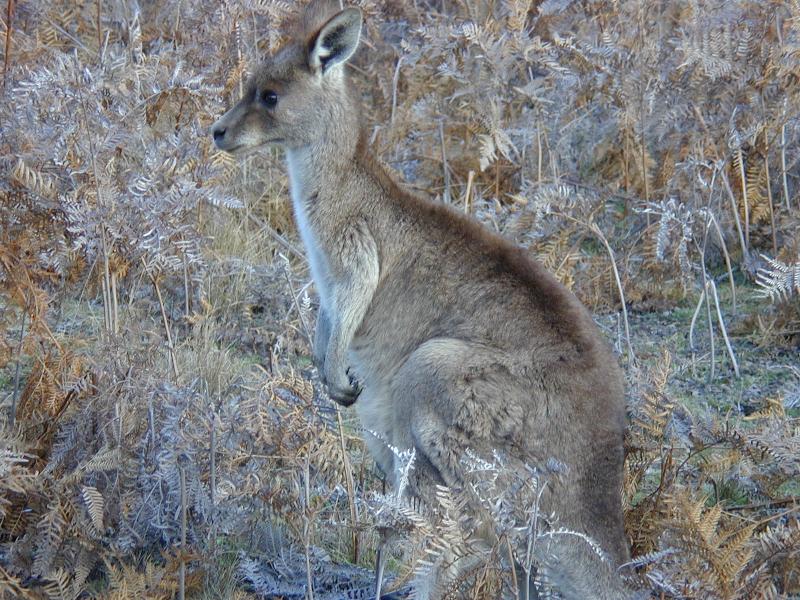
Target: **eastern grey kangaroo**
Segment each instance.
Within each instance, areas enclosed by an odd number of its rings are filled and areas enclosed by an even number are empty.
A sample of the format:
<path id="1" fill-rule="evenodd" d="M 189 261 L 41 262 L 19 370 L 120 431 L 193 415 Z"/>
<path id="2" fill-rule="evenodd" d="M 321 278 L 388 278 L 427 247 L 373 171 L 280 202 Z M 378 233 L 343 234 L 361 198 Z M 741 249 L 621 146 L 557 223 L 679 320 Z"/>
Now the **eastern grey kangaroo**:
<path id="1" fill-rule="evenodd" d="M 269 145 L 285 149 L 295 218 L 307 253 L 320 302 L 313 352 L 320 374 L 335 402 L 355 407 L 368 437 L 367 442 L 378 465 L 390 479 L 396 470 L 387 443 L 401 449 L 415 448 L 417 460 L 412 488 L 418 499 L 430 501 L 436 484 L 458 487 L 463 483 L 462 457 L 467 449 L 488 455 L 495 449 L 534 467 L 554 459 L 565 466 L 543 509 L 557 513 L 559 525 L 592 537 L 607 555 L 602 561 L 579 536 L 556 537 L 537 560 L 567 599 L 618 599 L 629 595 L 615 569 L 628 558 L 621 503 L 625 419 L 622 372 L 587 311 L 573 295 L 527 253 L 451 207 L 407 193 L 375 159 L 365 136 L 358 92 L 348 80 L 345 65 L 358 47 L 363 16 L 357 8 L 340 9 L 338 2 L 312 2 L 303 15 L 300 35 L 264 62 L 249 80 L 243 98 L 212 126 L 217 147 L 234 154 Z M 436 584 L 417 582 L 417 598 L 435 598 Z"/>

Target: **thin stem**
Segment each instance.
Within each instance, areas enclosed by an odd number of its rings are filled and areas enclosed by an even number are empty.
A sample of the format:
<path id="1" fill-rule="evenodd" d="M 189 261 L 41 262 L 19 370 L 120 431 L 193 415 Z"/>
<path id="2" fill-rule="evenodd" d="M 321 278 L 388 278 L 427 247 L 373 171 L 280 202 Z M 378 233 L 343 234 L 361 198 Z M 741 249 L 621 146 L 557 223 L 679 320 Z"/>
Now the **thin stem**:
<path id="1" fill-rule="evenodd" d="M 382 540 L 376 552 L 375 586 L 375 600 L 380 600 L 381 596 L 382 582 L 385 566 L 385 558 L 386 554 L 383 550 L 384 546 L 384 542 Z"/>
<path id="2" fill-rule="evenodd" d="M 711 359 L 711 367 L 709 375 L 709 380 L 713 380 L 715 375 L 715 342 L 712 317 L 711 312 L 711 305 L 710 301 L 706 301 L 707 314 L 707 318 L 709 330 Z M 705 268 L 704 271 L 704 289 L 707 295 L 708 284 L 708 280 L 705 273 Z"/>
<path id="3" fill-rule="evenodd" d="M 186 544 L 187 522 L 187 506 L 186 477 L 185 468 L 179 464 L 180 482 L 181 521 L 181 554 L 179 570 L 179 600 L 185 600 L 185 566 Z"/>
<path id="4" fill-rule="evenodd" d="M 782 180 L 785 202 L 787 210 L 792 210 L 788 188 L 788 182 L 786 160 L 786 139 L 785 132 L 786 126 L 784 123 L 781 128 L 781 158 Z"/>
<path id="5" fill-rule="evenodd" d="M 627 309 L 622 282 L 616 263 L 615 255 L 608 241 L 596 223 L 586 223 L 563 212 L 558 212 L 559 216 L 584 227 L 597 236 L 603 244 L 611 260 L 611 264 L 622 306 L 623 317 L 629 358 L 633 364 L 637 361 L 632 347 Z"/>
<path id="6" fill-rule="evenodd" d="M 118 302 L 117 279 L 116 272 L 111 272 L 111 305 L 112 327 L 113 334 L 119 334 L 119 311 Z"/>
<path id="7" fill-rule="evenodd" d="M 777 243 L 773 196 L 771 187 L 769 161 L 769 142 L 766 131 L 764 131 L 765 151 L 764 161 L 765 166 L 767 193 L 769 202 L 771 229 L 773 250 L 773 254 L 777 257 Z"/>
<path id="8" fill-rule="evenodd" d="M 743 256 L 743 261 L 747 261 L 748 248 L 742 228 L 740 217 L 735 197 L 732 190 L 723 165 L 720 169 L 720 174 L 731 204 L 731 207 L 735 222 L 737 231 L 739 238 Z"/>
<path id="9" fill-rule="evenodd" d="M 692 360 L 692 366 L 694 370 L 696 356 L 696 346 L 694 340 L 694 332 L 697 318 L 706 296 L 706 291 L 703 289 L 700 296 L 695 310 L 690 323 L 689 338 L 689 343 Z"/>
<path id="10" fill-rule="evenodd" d="M 27 315 L 27 310 L 23 309 L 22 314 L 22 318 L 20 332 L 17 346 L 17 350 L 12 401 L 10 420 L 10 428 L 13 429 L 15 421 L 20 378 L 20 373 L 22 350 L 22 346 L 24 338 L 25 322 Z"/>
<path id="11" fill-rule="evenodd" d="M 737 361 L 730 342 L 724 322 L 716 289 L 716 285 L 711 278 L 708 282 L 710 284 L 713 295 L 719 326 L 730 358 L 733 366 L 736 377 L 740 378 L 740 373 Z"/>
<path id="12" fill-rule="evenodd" d="M 706 312 L 709 329 L 710 346 L 711 354 L 711 367 L 709 376 L 709 380 L 713 379 L 715 372 L 715 344 L 711 312 L 710 301 L 708 291 L 708 277 L 705 264 L 709 230 L 707 226 L 704 231 L 702 246 L 700 247 L 701 255 L 701 259 L 700 263 L 702 272 L 703 282 L 703 295 L 700 297 L 706 299 Z M 700 304 L 697 305 L 699 310 Z"/>
<path id="13" fill-rule="evenodd" d="M 248 214 L 248 218 L 251 220 L 270 236 L 276 242 L 302 261 L 307 262 L 306 258 L 302 251 L 292 244 L 274 229 L 271 225 L 252 214 Z"/>
<path id="14" fill-rule="evenodd" d="M 304 503 L 303 534 L 305 550 L 306 575 L 307 581 L 306 600 L 314 600 L 314 593 L 312 569 L 310 560 L 311 530 L 312 527 L 311 522 L 313 516 L 310 504 L 310 456 L 307 452 L 303 472 L 304 478 Z"/>
<path id="15" fill-rule="evenodd" d="M 102 55 L 103 42 L 103 38 L 101 22 L 101 0 L 96 0 L 96 25 L 98 40 L 98 55 Z"/>
<path id="16" fill-rule="evenodd" d="M 116 330 L 112 318 L 112 291 L 109 261 L 110 249 L 107 239 L 105 223 L 102 219 L 100 225 L 100 234 L 103 259 L 104 310 L 106 333 L 112 333 Z M 97 204 L 103 214 L 105 208 L 100 188 L 100 175 L 97 163 L 97 154 L 93 136 L 91 131 L 86 103 L 82 91 L 83 87 L 78 85 L 80 97 L 80 104 L 84 119 L 89 144 L 94 186 Z"/>
<path id="17" fill-rule="evenodd" d="M 165 328 L 168 343 L 168 347 L 174 378 L 177 383 L 179 376 L 174 345 L 163 299 L 157 279 L 148 269 L 143 257 L 142 257 L 141 261 L 152 283 L 156 293 L 160 308 L 162 318 Z"/>
<path id="18" fill-rule="evenodd" d="M 402 61 L 403 56 L 400 56 L 397 61 L 393 77 L 392 86 L 392 101 L 390 119 L 390 127 L 393 126 L 395 118 L 396 113 L 398 92 L 397 93 L 398 88 L 400 69 Z"/>
<path id="19" fill-rule="evenodd" d="M 187 318 L 190 316 L 191 307 L 190 304 L 190 295 L 189 276 L 189 272 L 188 259 L 184 253 L 183 258 L 184 291 L 185 300 L 184 307 L 184 313 Z"/>
<path id="20" fill-rule="evenodd" d="M 614 253 L 609 243 L 598 226 L 592 222 L 590 229 L 601 241 L 604 245 L 609 255 L 622 307 L 627 346 L 629 357 L 632 363 L 636 363 L 636 358 L 632 347 L 629 322 L 625 297 L 620 275 L 617 267 Z"/>
<path id="21" fill-rule="evenodd" d="M 537 124 L 536 134 L 537 138 L 537 182 L 541 185 L 542 181 L 542 177 L 543 149 L 541 131 L 541 120 L 539 120 Z"/>
<path id="22" fill-rule="evenodd" d="M 726 264 L 727 271 L 731 288 L 732 296 L 732 311 L 735 316 L 737 313 L 737 305 L 736 288 L 732 270 L 731 261 L 725 240 L 720 227 L 712 212 L 709 209 L 708 213 L 710 222 L 713 224 L 722 249 Z"/>
<path id="23" fill-rule="evenodd" d="M 744 231 L 745 241 L 749 249 L 750 238 L 749 231 L 750 227 L 749 208 L 749 203 L 747 189 L 747 182 L 744 161 L 744 156 L 740 147 L 737 151 L 739 168 L 739 172 L 741 180 L 744 213 Z"/>
<path id="24" fill-rule="evenodd" d="M 521 596 L 521 591 L 519 588 L 519 583 L 518 576 L 516 572 L 516 567 L 511 542 L 507 536 L 505 536 L 505 541 L 506 543 L 509 561 L 512 573 L 512 580 L 514 585 L 513 592 L 513 596 L 518 600 L 527 600 Z"/>
<path id="25" fill-rule="evenodd" d="M 211 437 L 210 442 L 210 483 L 211 513 L 211 526 L 209 530 L 209 542 L 214 543 L 216 539 L 216 528 L 217 524 L 216 509 L 216 491 L 217 483 L 216 463 L 217 441 L 217 417 L 216 412 L 212 411 L 210 433 Z"/>
<path id="26" fill-rule="evenodd" d="M 441 153 L 442 161 L 443 165 L 444 183 L 445 186 L 443 200 L 445 204 L 450 204 L 451 200 L 450 185 L 451 185 L 446 150 L 443 122 L 443 118 L 438 119 L 438 129 L 440 141 Z"/>
<path id="27" fill-rule="evenodd" d="M 467 187 L 465 192 L 464 201 L 464 212 L 469 215 L 470 210 L 472 190 L 475 174 L 473 170 L 468 171 Z"/>
<path id="28" fill-rule="evenodd" d="M 104 277 L 102 281 L 103 308 L 104 324 L 104 331 L 108 334 L 111 330 L 111 316 L 110 307 L 111 301 L 110 299 L 111 295 L 109 281 L 108 283 Z"/>
<path id="29" fill-rule="evenodd" d="M 15 0 L 7 0 L 6 29 L 5 49 L 3 71 L 3 86 L 5 92 L 7 74 L 10 62 L 11 55 L 12 25 L 13 15 L 14 17 Z"/>
<path id="30" fill-rule="evenodd" d="M 334 405 L 335 407 L 340 446 L 345 474 L 345 480 L 348 496 L 348 501 L 351 524 L 351 537 L 352 551 L 351 562 L 357 565 L 359 556 L 359 548 L 357 526 L 358 516 L 355 501 L 355 488 L 351 464 L 346 447 L 344 432 L 344 428 L 340 410 L 338 405 Z"/>

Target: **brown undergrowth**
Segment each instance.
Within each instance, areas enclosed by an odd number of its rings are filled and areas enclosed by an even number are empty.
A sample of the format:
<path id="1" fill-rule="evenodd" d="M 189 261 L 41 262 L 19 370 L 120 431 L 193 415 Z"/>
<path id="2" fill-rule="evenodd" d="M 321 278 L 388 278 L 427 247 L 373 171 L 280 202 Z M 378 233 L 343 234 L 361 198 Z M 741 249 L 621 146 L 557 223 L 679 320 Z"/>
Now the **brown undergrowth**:
<path id="1" fill-rule="evenodd" d="M 308 357 L 315 298 L 293 228 L 280 157 L 272 151 L 237 162 L 213 149 L 206 132 L 262 53 L 276 48 L 296 6 L 289 2 L 245 0 L 218 5 L 175 1 L 126 3 L 8 0 L 0 22 L 3 74 L 0 136 L 0 596 L 11 598 L 305 597 L 330 598 L 370 593 L 370 566 L 383 539 L 397 587 L 444 552 L 475 553 L 481 559 L 466 581 L 447 582 L 455 597 L 488 598 L 514 586 L 508 548 L 478 549 L 471 543 L 458 492 L 443 490 L 437 515 L 422 514 L 382 486 L 351 417 L 323 398 Z M 364 50 L 350 73 L 368 101 L 364 117 L 380 154 L 415 187 L 463 210 L 526 247 L 608 323 L 608 335 L 628 369 L 631 418 L 624 495 L 634 561 L 624 571 L 633 584 L 666 598 L 779 598 L 799 595 L 800 375 L 795 354 L 800 336 L 800 197 L 797 193 L 800 5 L 787 1 L 654 3 L 495 0 L 398 3 L 361 0 L 367 19 Z M 522 535 L 509 524 L 530 516 L 540 481 L 505 468 L 504 457 L 471 457 L 471 471 L 501 541 Z M 649 353 L 632 316 L 652 311 L 681 315 L 682 345 Z M 748 404 L 708 391 L 721 382 L 733 388 L 749 376 Z M 558 529 L 546 514 L 522 533 L 543 540 Z M 739 369 L 748 351 L 761 363 Z"/>

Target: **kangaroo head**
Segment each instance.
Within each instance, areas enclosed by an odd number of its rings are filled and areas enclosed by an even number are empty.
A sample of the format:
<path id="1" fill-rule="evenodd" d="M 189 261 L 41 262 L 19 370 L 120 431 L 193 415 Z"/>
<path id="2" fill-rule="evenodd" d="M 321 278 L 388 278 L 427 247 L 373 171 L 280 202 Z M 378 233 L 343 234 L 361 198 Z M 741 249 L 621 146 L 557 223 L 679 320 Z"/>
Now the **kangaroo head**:
<path id="1" fill-rule="evenodd" d="M 266 60 L 249 80 L 241 100 L 218 120 L 211 129 L 217 148 L 233 153 L 248 151 L 266 145 L 277 145 L 287 148 L 296 148 L 317 143 L 329 136 L 332 129 L 358 129 L 352 122 L 357 117 L 344 76 L 344 65 L 357 49 L 362 23 L 361 11 L 356 8 L 348 8 L 319 23 L 326 16 L 312 3 L 303 18 L 304 33 L 299 39 L 288 44 Z"/>

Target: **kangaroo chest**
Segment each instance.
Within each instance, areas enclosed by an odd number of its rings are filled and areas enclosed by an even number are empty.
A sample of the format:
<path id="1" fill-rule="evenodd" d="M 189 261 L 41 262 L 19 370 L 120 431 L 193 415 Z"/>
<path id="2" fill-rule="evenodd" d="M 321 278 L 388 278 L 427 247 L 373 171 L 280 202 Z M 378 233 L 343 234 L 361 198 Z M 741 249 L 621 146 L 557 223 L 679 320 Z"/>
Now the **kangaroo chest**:
<path id="1" fill-rule="evenodd" d="M 309 197 L 313 193 L 307 177 L 308 168 L 304 163 L 304 158 L 300 151 L 287 151 L 287 161 L 292 201 L 296 224 L 305 248 L 310 267 L 311 273 L 319 295 L 322 308 L 328 311 L 332 310 L 330 290 L 328 261 L 320 242 L 319 232 L 315 228 L 309 213 Z"/>

